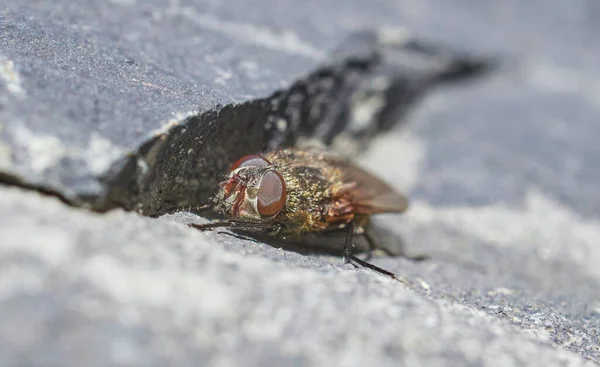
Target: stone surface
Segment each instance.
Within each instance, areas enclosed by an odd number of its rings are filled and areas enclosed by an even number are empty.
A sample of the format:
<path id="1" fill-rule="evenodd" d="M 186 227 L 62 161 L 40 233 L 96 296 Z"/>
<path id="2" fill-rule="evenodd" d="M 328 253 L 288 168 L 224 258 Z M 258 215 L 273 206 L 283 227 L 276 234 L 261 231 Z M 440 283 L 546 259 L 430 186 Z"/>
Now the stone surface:
<path id="1" fill-rule="evenodd" d="M 514 288 L 484 288 L 495 285 L 514 286 L 495 279 L 480 288 L 483 294 L 472 294 L 461 273 L 472 276 L 474 272 L 438 260 L 419 267 L 402 260 L 388 261 L 410 277 L 410 287 L 371 272 L 341 265 L 340 259 L 307 257 L 251 242 L 242 242 L 232 237 L 194 231 L 172 220 L 189 220 L 180 214 L 159 219 L 144 218 L 117 210 L 103 215 L 70 209 L 54 199 L 12 188 L 2 188 L 0 199 L 3 224 L 0 228 L 0 303 L 2 310 L 0 327 L 1 365 L 75 366 L 127 365 L 350 365 L 523 365 L 574 366 L 593 365 L 579 355 L 550 343 L 553 336 L 581 338 L 582 326 L 574 327 L 566 317 L 551 309 L 531 309 L 543 303 L 534 303 Z M 454 288 L 446 283 L 453 270 L 458 283 Z M 527 313 L 516 320 L 509 318 L 518 310 Z M 501 305 L 505 299 L 513 302 Z"/>
<path id="2" fill-rule="evenodd" d="M 2 93 L 3 145 L 13 158 L 4 169 L 30 182 L 59 189 L 64 196 L 72 198 L 85 193 L 95 195 L 103 189 L 98 177 L 106 172 L 115 160 L 136 147 L 154 132 L 195 112 L 214 108 L 217 104 L 240 102 L 267 95 L 313 67 L 320 53 L 293 36 L 286 38 L 265 30 L 264 41 L 252 41 L 252 24 L 218 22 L 217 14 L 199 14 L 201 10 L 159 1 L 138 6 L 127 2 L 99 2 L 84 6 L 65 1 L 51 4 L 41 1 L 11 1 L 2 6 L 2 56 L 6 79 L 16 75 L 7 93 Z M 272 64 L 285 64 L 285 69 L 263 68 L 262 64 Z M 253 34 L 260 34 L 262 28 L 258 27 Z"/>
<path id="3" fill-rule="evenodd" d="M 3 97 L 1 140 L 3 156 L 0 177 L 2 181 L 51 192 L 70 203 L 102 211 L 121 206 L 150 216 L 205 203 L 218 181 L 214 171 L 222 171 L 241 156 L 294 143 L 303 136 L 330 144 L 338 134 L 366 137 L 393 126 L 424 93 L 440 82 L 476 74 L 490 64 L 480 57 L 412 40 L 404 30 L 375 30 L 350 33 L 339 28 L 336 48 L 325 44 L 314 45 L 295 36 L 295 29 L 280 35 L 267 24 L 225 21 L 217 13 L 203 13 L 201 4 L 147 3 L 143 6 L 103 3 L 87 8 L 64 2 L 47 9 L 45 3 L 32 1 L 26 6 L 13 5 L 3 12 L 2 37 L 5 90 Z"/>
<path id="4" fill-rule="evenodd" d="M 115 1 L 88 3 L 7 0 L 0 7 L 0 180 L 31 190 L 0 187 L 0 365 L 242 365 L 585 365 L 600 361 L 600 195 L 597 187 L 600 152 L 596 147 L 600 114 L 600 83 L 597 3 L 591 0 L 518 2 L 374 1 L 168 2 Z M 501 67 L 472 84 L 454 84 L 435 90 L 405 116 L 406 126 L 376 137 L 357 160 L 407 193 L 413 203 L 405 216 L 384 215 L 375 220 L 381 242 L 403 245 L 408 255 L 429 254 L 430 260 L 416 263 L 401 257 L 373 259 L 374 263 L 397 273 L 407 284 L 396 283 L 370 271 L 342 265 L 338 257 L 306 256 L 218 233 L 199 234 L 181 224 L 202 219 L 183 212 L 153 219 L 117 210 L 101 214 L 74 208 L 35 192 L 49 192 L 73 204 L 75 198 L 95 197 L 107 187 L 101 178 L 130 152 L 135 156 L 169 128 L 199 111 L 237 115 L 325 65 L 362 52 L 355 42 L 335 56 L 329 54 L 356 31 L 401 25 L 432 44 L 500 58 Z M 148 214 L 160 214 L 180 204 L 157 194 L 153 189 Z M 126 198 L 130 186 L 123 185 L 120 196 Z M 263 109 L 251 109 L 260 120 Z M 380 35 L 399 36 L 384 30 Z"/>

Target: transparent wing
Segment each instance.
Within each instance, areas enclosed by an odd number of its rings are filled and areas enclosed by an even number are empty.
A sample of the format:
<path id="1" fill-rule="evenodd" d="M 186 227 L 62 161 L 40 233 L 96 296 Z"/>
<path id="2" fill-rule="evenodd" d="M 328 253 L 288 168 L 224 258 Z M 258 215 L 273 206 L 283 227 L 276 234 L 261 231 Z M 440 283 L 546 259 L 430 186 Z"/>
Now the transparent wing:
<path id="1" fill-rule="evenodd" d="M 326 161 L 333 166 L 339 168 L 345 175 L 344 179 L 345 183 L 344 194 L 349 196 L 356 214 L 397 213 L 405 211 L 408 206 L 408 199 L 383 180 L 379 179 L 371 173 L 350 162 L 332 157 L 325 157 Z"/>

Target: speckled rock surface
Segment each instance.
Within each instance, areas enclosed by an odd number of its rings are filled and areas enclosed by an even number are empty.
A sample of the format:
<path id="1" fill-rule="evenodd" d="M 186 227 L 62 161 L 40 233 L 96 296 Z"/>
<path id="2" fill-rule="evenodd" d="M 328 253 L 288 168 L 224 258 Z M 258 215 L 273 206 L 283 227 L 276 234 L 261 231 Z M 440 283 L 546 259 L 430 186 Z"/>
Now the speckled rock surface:
<path id="1" fill-rule="evenodd" d="M 120 3 L 99 3 L 83 6 L 64 1 L 47 8 L 46 2 L 17 2 L 2 12 L 2 73 L 6 90 L 2 97 L 0 140 L 3 156 L 0 167 L 0 181 L 50 192 L 75 205 L 103 211 L 118 207 L 153 216 L 204 203 L 218 182 L 214 173 L 225 169 L 240 156 L 295 143 L 301 136 L 329 143 L 342 134 L 368 136 L 397 124 L 410 108 L 433 87 L 452 79 L 464 79 L 490 69 L 492 62 L 481 56 L 415 40 L 403 28 L 347 31 L 337 24 L 334 44 L 300 39 L 294 28 L 281 33 L 269 23 L 255 24 L 246 19 L 229 20 L 219 18 L 218 11 L 206 12 L 202 4 L 147 2 L 142 6 Z M 304 26 L 324 27 L 324 19 L 314 19 Z"/>
<path id="2" fill-rule="evenodd" d="M 600 359 L 600 209 L 598 136 L 600 115 L 600 44 L 596 19 L 600 9 L 595 1 L 472 2 L 410 1 L 375 3 L 369 0 L 284 2 L 116 1 L 89 3 L 8 0 L 0 5 L 0 181 L 25 188 L 0 186 L 0 365 L 88 366 L 235 365 L 449 365 L 497 366 L 528 365 L 595 365 Z M 339 257 L 302 255 L 220 233 L 198 233 L 182 224 L 202 219 L 187 213 L 168 214 L 154 219 L 116 209 L 103 214 L 69 206 L 35 191 L 42 186 L 59 187 L 63 199 L 104 190 L 98 176 L 153 135 L 195 113 L 231 103 L 254 103 L 315 70 L 353 31 L 403 25 L 422 40 L 503 58 L 502 66 L 488 76 L 469 84 L 453 84 L 431 91 L 406 117 L 404 126 L 377 137 L 356 160 L 407 193 L 413 203 L 405 216 L 385 215 L 375 219 L 381 242 L 403 243 L 407 254 L 429 254 L 428 261 L 414 262 L 401 257 L 375 258 L 373 263 L 395 272 L 406 284 L 395 282 L 367 270 L 343 266 Z"/>
<path id="3" fill-rule="evenodd" d="M 466 285 L 455 267 L 435 261 L 419 269 L 397 260 L 392 262 L 415 283 L 409 287 L 374 273 L 342 266 L 339 259 L 320 259 L 281 251 L 268 246 L 195 231 L 171 220 L 181 216 L 158 219 L 143 218 L 131 213 L 113 212 L 103 215 L 69 209 L 56 200 L 13 189 L 2 189 L 0 200 L 4 220 L 0 232 L 2 322 L 0 326 L 0 365 L 80 366 L 125 365 L 161 366 L 166 365 L 370 365 L 393 366 L 404 363 L 408 365 L 593 365 L 578 354 L 552 344 L 551 337 L 558 327 L 569 327 L 558 331 L 560 338 L 570 332 L 581 339 L 581 326 L 574 327 L 551 308 L 528 312 L 530 305 L 517 290 L 505 288 L 453 300 L 445 298 L 462 295 L 456 290 Z M 448 276 L 448 268 L 455 268 L 458 285 L 452 288 L 437 279 Z M 490 314 L 475 303 L 500 306 Z M 505 298 L 514 299 L 510 306 L 499 301 Z M 514 320 L 518 310 L 527 313 Z"/>

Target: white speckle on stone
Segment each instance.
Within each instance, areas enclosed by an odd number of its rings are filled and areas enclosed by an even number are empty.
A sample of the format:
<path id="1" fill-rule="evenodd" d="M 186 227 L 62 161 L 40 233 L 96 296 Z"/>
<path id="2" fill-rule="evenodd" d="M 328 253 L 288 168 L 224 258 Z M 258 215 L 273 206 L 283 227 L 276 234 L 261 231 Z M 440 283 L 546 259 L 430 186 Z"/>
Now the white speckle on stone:
<path id="1" fill-rule="evenodd" d="M 429 291 L 431 290 L 431 286 L 426 282 L 423 280 L 419 278 L 418 281 L 420 285 L 425 291 Z"/>
<path id="2" fill-rule="evenodd" d="M 278 131 L 283 132 L 287 129 L 288 123 L 284 118 L 278 118 L 276 122 L 276 127 Z"/>
<path id="3" fill-rule="evenodd" d="M 190 117 L 199 114 L 199 110 L 191 110 L 193 111 L 182 112 L 178 112 L 174 113 L 174 117 L 170 119 L 165 123 L 160 126 L 159 128 L 155 129 L 150 132 L 149 136 L 156 136 L 168 133 L 171 129 L 181 124 Z"/>
<path id="4" fill-rule="evenodd" d="M 90 170 L 90 172 L 96 175 L 100 175 L 106 172 L 114 162 L 124 154 L 123 149 L 114 145 L 111 141 L 96 133 L 92 133 L 89 141 L 85 148 L 81 149 L 80 156 L 84 158 Z"/>
<path id="5" fill-rule="evenodd" d="M 385 45 L 402 45 L 406 43 L 410 37 L 410 34 L 407 28 L 399 27 L 389 27 L 385 26 L 387 27 L 382 27 L 378 30 L 378 34 L 379 42 Z"/>
<path id="6" fill-rule="evenodd" d="M 75 146 L 68 148 L 55 136 L 41 133 L 35 133 L 21 124 L 17 124 L 11 131 L 14 139 L 18 144 L 18 146 L 25 149 L 25 154 L 24 158 L 27 162 L 27 166 L 35 172 L 42 172 L 57 165 L 61 159 L 68 157 L 72 157 L 76 159 L 83 158 L 89 169 L 92 174 L 99 175 L 105 172 L 109 169 L 110 165 L 124 153 L 122 148 L 116 146 L 107 139 L 96 133 L 92 133 L 87 143 L 80 146 Z"/>
<path id="7" fill-rule="evenodd" d="M 137 169 L 138 167 L 141 176 L 143 176 L 150 170 L 149 166 L 145 160 L 140 158 L 139 157 L 136 161 Z"/>
<path id="8" fill-rule="evenodd" d="M 4 83 L 9 92 L 16 96 L 21 97 L 25 94 L 25 92 L 21 84 L 21 80 L 20 76 L 15 69 L 14 61 L 8 60 L 4 60 L 0 59 L 0 78 Z"/>
<path id="9" fill-rule="evenodd" d="M 10 131 L 17 145 L 25 149 L 26 153 L 27 166 L 36 172 L 41 172 L 57 165 L 60 160 L 67 154 L 67 150 L 59 139 L 55 136 L 38 133 L 35 133 L 20 123 L 15 125 L 14 129 Z"/>
<path id="10" fill-rule="evenodd" d="M 367 97 L 360 93 L 352 97 L 353 101 L 351 105 L 351 118 L 350 120 L 351 128 L 358 130 L 366 128 L 374 120 L 375 116 L 385 105 L 385 101 L 384 96 L 378 93 Z"/>
<path id="11" fill-rule="evenodd" d="M 401 27 L 381 27 L 378 31 L 379 42 L 385 45 L 400 45 L 404 44 L 408 40 L 410 35 L 408 29 Z"/>

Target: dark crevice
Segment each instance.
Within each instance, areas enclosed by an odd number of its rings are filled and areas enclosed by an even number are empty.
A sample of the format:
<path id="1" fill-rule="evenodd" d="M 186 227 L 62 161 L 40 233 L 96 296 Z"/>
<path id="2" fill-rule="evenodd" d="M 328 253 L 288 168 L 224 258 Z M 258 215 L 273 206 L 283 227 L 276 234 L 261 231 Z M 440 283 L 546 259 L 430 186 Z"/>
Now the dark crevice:
<path id="1" fill-rule="evenodd" d="M 105 190 L 102 195 L 91 197 L 67 197 L 57 190 L 30 185 L 17 178 L 5 174 L 0 176 L 0 182 L 38 191 L 55 196 L 70 205 L 85 207 L 101 212 L 117 208 L 136 211 L 144 215 L 155 216 L 206 203 L 216 188 L 219 178 L 233 161 L 244 155 L 309 142 L 325 146 L 336 146 L 336 142 L 352 142 L 353 154 L 365 147 L 374 136 L 395 127 L 404 120 L 405 115 L 428 90 L 442 83 L 460 81 L 483 73 L 491 69 L 493 63 L 488 59 L 412 40 L 393 43 L 383 39 L 375 32 L 365 32 L 352 36 L 333 53 L 331 62 L 296 82 L 289 89 L 277 91 L 267 98 L 242 103 L 216 107 L 209 111 L 190 117 L 180 124 L 149 139 L 131 153 L 114 163 L 110 171 L 100 178 Z"/>
<path id="2" fill-rule="evenodd" d="M 58 199 L 63 203 L 71 206 L 82 207 L 86 207 L 86 201 L 77 197 L 72 197 L 68 196 L 53 188 L 35 184 L 29 183 L 17 176 L 9 174 L 4 172 L 0 172 L 0 184 L 7 186 L 13 186 L 32 191 L 35 191 L 43 195 L 54 197 Z"/>

